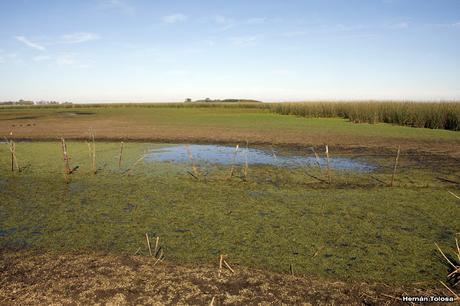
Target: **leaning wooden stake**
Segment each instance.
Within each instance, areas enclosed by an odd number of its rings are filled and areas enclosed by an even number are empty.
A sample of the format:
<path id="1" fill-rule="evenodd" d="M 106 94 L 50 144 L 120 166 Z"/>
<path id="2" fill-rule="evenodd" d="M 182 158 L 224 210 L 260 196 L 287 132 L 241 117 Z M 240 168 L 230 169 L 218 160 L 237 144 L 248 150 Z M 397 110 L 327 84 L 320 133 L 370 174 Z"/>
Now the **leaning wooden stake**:
<path id="1" fill-rule="evenodd" d="M 124 144 L 122 140 L 120 147 L 120 150 L 118 163 L 118 167 L 121 168 L 122 159 L 123 149 Z"/>
<path id="2" fill-rule="evenodd" d="M 399 158 L 400 154 L 400 146 L 398 146 L 397 154 L 395 160 L 393 171 L 392 177 L 390 185 L 392 187 L 394 185 L 394 181 L 396 174 L 398 163 Z"/>
<path id="3" fill-rule="evenodd" d="M 63 154 L 64 168 L 64 177 L 66 181 L 69 179 L 69 175 L 71 174 L 71 170 L 69 164 L 69 158 L 66 145 L 65 140 L 64 138 L 61 138 L 61 146 Z"/>
<path id="4" fill-rule="evenodd" d="M 198 168 L 196 166 L 192 153 L 190 149 L 189 145 L 187 145 L 185 146 L 188 154 L 188 156 L 192 166 L 193 173 L 196 179 L 199 175 Z"/>
<path id="5" fill-rule="evenodd" d="M 229 178 L 232 178 L 233 176 L 236 160 L 237 154 L 238 153 L 239 145 L 237 144 L 235 149 L 232 161 L 231 168 L 229 176 Z"/>
<path id="6" fill-rule="evenodd" d="M 328 183 L 331 184 L 330 166 L 329 155 L 328 145 L 325 145 L 325 149 L 327 165 L 327 169 Z"/>

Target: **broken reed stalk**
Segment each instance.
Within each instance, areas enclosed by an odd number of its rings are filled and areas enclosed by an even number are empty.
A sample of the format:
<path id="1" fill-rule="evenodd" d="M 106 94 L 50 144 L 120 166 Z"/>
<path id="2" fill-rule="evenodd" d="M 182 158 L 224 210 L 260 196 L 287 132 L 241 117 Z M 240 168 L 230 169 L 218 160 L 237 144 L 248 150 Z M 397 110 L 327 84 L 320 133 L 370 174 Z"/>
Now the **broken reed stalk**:
<path id="1" fill-rule="evenodd" d="M 235 272 L 232 268 L 227 262 L 226 260 L 223 260 L 223 262 L 228 269 L 233 273 L 235 273 Z"/>
<path id="2" fill-rule="evenodd" d="M 454 193 L 450 191 L 447 191 L 456 198 L 460 200 L 460 197 Z"/>
<path id="3" fill-rule="evenodd" d="M 210 306 L 214 306 L 215 298 L 216 297 L 212 297 L 212 299 L 209 305 Z"/>
<path id="4" fill-rule="evenodd" d="M 271 148 L 272 156 L 274 157 L 275 161 L 277 161 L 277 157 L 275 153 L 273 145 L 271 145 L 270 148 Z"/>
<path id="5" fill-rule="evenodd" d="M 92 143 L 92 169 L 94 174 L 96 174 L 97 170 L 96 165 L 96 154 L 95 139 L 95 135 L 93 131 L 91 129 L 90 131 Z"/>
<path id="6" fill-rule="evenodd" d="M 222 276 L 221 275 L 223 262 L 223 257 L 224 257 L 222 254 L 220 255 L 219 264 L 218 277 Z"/>
<path id="7" fill-rule="evenodd" d="M 398 146 L 397 154 L 395 159 L 395 163 L 394 164 L 392 177 L 390 185 L 390 187 L 393 187 L 394 183 L 394 181 L 396 174 L 398 163 L 399 158 L 400 154 L 400 146 Z"/>
<path id="8" fill-rule="evenodd" d="M 451 293 L 455 296 L 454 300 L 456 301 L 460 300 L 460 296 L 458 295 L 444 283 L 441 280 L 440 283 L 447 289 L 449 289 L 447 290 L 451 292 L 449 293 Z"/>
<path id="9" fill-rule="evenodd" d="M 234 269 L 231 267 L 225 259 L 226 255 L 221 254 L 219 260 L 219 264 L 218 277 L 220 277 L 222 272 L 223 267 L 225 264 L 225 267 L 231 271 L 233 273 L 235 273 Z"/>
<path id="10" fill-rule="evenodd" d="M 132 171 L 135 166 L 141 161 L 145 158 L 145 155 L 141 156 L 138 160 L 135 161 L 131 167 L 127 170 L 128 174 L 128 175 L 132 175 Z"/>
<path id="11" fill-rule="evenodd" d="M 187 151 L 188 157 L 191 163 L 194 176 L 196 177 L 194 178 L 198 178 L 199 174 L 198 170 L 195 163 L 192 153 L 190 149 L 189 145 L 187 145 L 185 146 Z"/>
<path id="12" fill-rule="evenodd" d="M 70 173 L 71 175 L 71 170 L 69 164 L 69 158 L 66 145 L 65 140 L 64 138 L 61 138 L 61 146 L 63 154 L 64 168 L 64 176 L 66 181 L 68 180 Z"/>
<path id="13" fill-rule="evenodd" d="M 11 171 L 14 172 L 16 168 L 19 173 L 21 169 L 18 164 L 18 163 L 15 151 L 16 150 L 16 146 L 15 142 L 11 139 L 12 140 L 8 140 L 8 138 L 4 137 L 5 141 L 6 141 L 10 151 L 11 155 Z M 10 135 L 12 134 L 11 132 Z"/>
<path id="14" fill-rule="evenodd" d="M 452 268 L 452 272 L 447 275 L 447 278 L 452 280 L 453 282 L 453 286 L 455 287 L 460 281 L 460 264 L 457 265 L 452 262 L 445 254 L 441 249 L 437 243 L 435 243 L 436 246 L 442 256 Z M 455 239 L 457 251 L 456 249 L 456 255 L 460 263 L 460 248 L 457 237 Z"/>
<path id="15" fill-rule="evenodd" d="M 330 167 L 329 154 L 328 145 L 325 145 L 325 149 L 327 165 L 327 171 L 328 183 L 331 184 L 331 182 Z"/>
<path id="16" fill-rule="evenodd" d="M 118 163 L 118 167 L 120 170 L 122 161 L 123 148 L 124 144 L 122 140 L 120 147 L 120 150 Z"/>
<path id="17" fill-rule="evenodd" d="M 159 241 L 159 237 L 156 237 L 156 241 L 154 250 L 154 254 L 156 255 L 158 251 Z"/>
<path id="18" fill-rule="evenodd" d="M 237 144 L 235 149 L 232 161 L 231 168 L 229 176 L 229 179 L 233 177 L 234 170 L 236 161 L 237 153 L 238 153 L 239 145 Z"/>
<path id="19" fill-rule="evenodd" d="M 248 160 L 248 142 L 246 139 L 246 143 L 245 158 L 245 162 L 243 172 L 245 181 L 246 179 L 247 181 L 248 173 L 248 167 L 249 169 Z"/>
<path id="20" fill-rule="evenodd" d="M 146 238 L 147 244 L 149 251 L 150 256 L 152 256 L 152 252 L 149 239 L 148 233 L 145 234 Z"/>
<path id="21" fill-rule="evenodd" d="M 311 149 L 313 152 L 315 156 L 316 162 L 319 168 L 320 172 L 322 172 L 321 163 L 320 164 L 320 159 L 314 148 L 315 147 L 311 147 Z"/>

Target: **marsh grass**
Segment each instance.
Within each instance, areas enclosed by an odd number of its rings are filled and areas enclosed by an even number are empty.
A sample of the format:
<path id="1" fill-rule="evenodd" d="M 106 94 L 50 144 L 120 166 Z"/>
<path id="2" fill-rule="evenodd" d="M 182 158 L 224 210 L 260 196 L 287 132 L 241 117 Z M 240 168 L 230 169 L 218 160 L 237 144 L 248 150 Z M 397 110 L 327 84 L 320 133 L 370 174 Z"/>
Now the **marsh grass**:
<path id="1" fill-rule="evenodd" d="M 357 123 L 388 123 L 407 126 L 423 128 L 452 130 L 456 131 L 460 130 L 460 103 L 456 102 L 433 103 L 427 102 L 342 102 L 326 102 L 318 103 L 313 102 L 309 103 L 283 103 L 267 104 L 270 111 L 280 114 L 287 115 L 294 115 L 304 117 L 329 118 L 337 117 L 348 119 L 352 122 Z"/>
<path id="2" fill-rule="evenodd" d="M 243 109 L 261 109 L 284 115 L 292 115 L 311 118 L 343 118 L 355 123 L 385 123 L 422 128 L 451 130 L 456 131 L 460 130 L 460 102 L 412 102 L 388 101 L 331 102 L 325 101 L 321 102 L 247 103 L 204 103 L 200 102 L 194 103 L 116 103 L 82 104 L 43 105 L 27 106 L 0 106 L 0 110 L 29 109 L 82 109 L 100 108 L 104 109 L 113 108 L 204 108 Z"/>
<path id="3" fill-rule="evenodd" d="M 18 143 L 18 158 L 33 165 L 29 171 L 13 176 L 9 168 L 10 162 L 6 145 L 0 148 L 0 248 L 4 250 L 15 249 L 35 249 L 59 252 L 76 252 L 95 251 L 132 254 L 138 247 L 145 244 L 145 232 L 151 237 L 162 237 L 162 244 L 169 261 L 181 263 L 214 263 L 219 254 L 228 254 L 232 260 L 232 266 L 247 266 L 289 273 L 289 264 L 295 267 L 296 275 L 308 274 L 336 279 L 346 279 L 383 281 L 388 283 L 435 282 L 445 276 L 445 266 L 432 256 L 433 249 L 426 246 L 438 242 L 443 249 L 449 244 L 452 236 L 460 227 L 460 220 L 451 217 L 460 214 L 459 201 L 446 192 L 446 187 L 455 192 L 453 184 L 436 180 L 435 175 L 446 177 L 458 175 L 455 168 L 446 164 L 435 172 L 425 164 L 421 165 L 401 154 L 397 187 L 391 188 L 370 178 L 371 174 L 384 182 L 390 182 L 394 156 L 387 156 L 375 161 L 380 167 L 373 174 L 331 170 L 334 179 L 332 186 L 305 175 L 306 171 L 317 178 L 322 176 L 317 166 L 294 169 L 252 165 L 250 179 L 243 183 L 240 179 L 228 180 L 228 166 L 206 165 L 209 177 L 206 181 L 192 179 L 186 174 L 191 165 L 143 161 L 132 176 L 120 175 L 116 158 L 120 143 L 98 142 L 98 161 L 109 163 L 106 170 L 93 176 L 85 142 L 67 142 L 73 162 L 83 166 L 68 185 L 55 179 L 55 175 L 62 172 L 62 163 L 55 163 L 63 155 L 57 142 Z M 124 161 L 132 165 L 144 151 L 157 145 L 130 142 L 124 149 Z M 433 160 L 437 168 L 445 164 Z"/>

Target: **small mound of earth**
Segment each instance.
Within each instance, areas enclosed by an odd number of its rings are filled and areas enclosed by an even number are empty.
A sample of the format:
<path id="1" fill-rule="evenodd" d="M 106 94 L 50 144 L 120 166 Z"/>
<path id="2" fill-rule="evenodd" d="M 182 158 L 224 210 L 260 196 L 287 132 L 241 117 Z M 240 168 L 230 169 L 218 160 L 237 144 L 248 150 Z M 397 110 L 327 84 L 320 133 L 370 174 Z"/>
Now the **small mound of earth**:
<path id="1" fill-rule="evenodd" d="M 151 257 L 124 255 L 79 254 L 38 254 L 27 252 L 0 252 L 0 305 L 65 305 L 76 304 L 87 305 L 92 304 L 121 305 L 210 305 L 212 300 L 214 305 L 374 305 L 406 305 L 398 298 L 404 294 L 415 295 L 432 295 L 437 293 L 428 287 L 421 289 L 402 287 L 393 287 L 383 284 L 354 283 L 286 275 L 234 266 L 235 274 L 225 269 L 219 278 L 217 266 L 182 266 L 164 262 L 154 265 L 155 259 Z M 447 295 L 442 291 L 437 291 L 438 295 Z"/>

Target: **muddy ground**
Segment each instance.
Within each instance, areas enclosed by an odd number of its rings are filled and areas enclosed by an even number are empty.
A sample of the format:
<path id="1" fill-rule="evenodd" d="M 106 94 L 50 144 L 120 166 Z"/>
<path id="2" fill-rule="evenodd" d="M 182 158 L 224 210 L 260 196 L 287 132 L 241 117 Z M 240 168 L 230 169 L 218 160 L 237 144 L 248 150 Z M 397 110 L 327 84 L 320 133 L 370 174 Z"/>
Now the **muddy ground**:
<path id="1" fill-rule="evenodd" d="M 394 287 L 383 284 L 358 283 L 319 279 L 292 275 L 280 274 L 234 266 L 235 274 L 226 268 L 218 277 L 218 258 L 215 266 L 177 266 L 164 261 L 154 265 L 156 259 L 146 256 L 91 254 L 84 254 L 14 253 L 9 252 L 0 254 L 0 305 L 87 305 L 92 304 L 107 305 L 210 305 L 213 300 L 214 305 L 405 305 L 400 300 L 401 295 L 449 295 L 442 289 L 414 283 L 412 287 Z"/>

